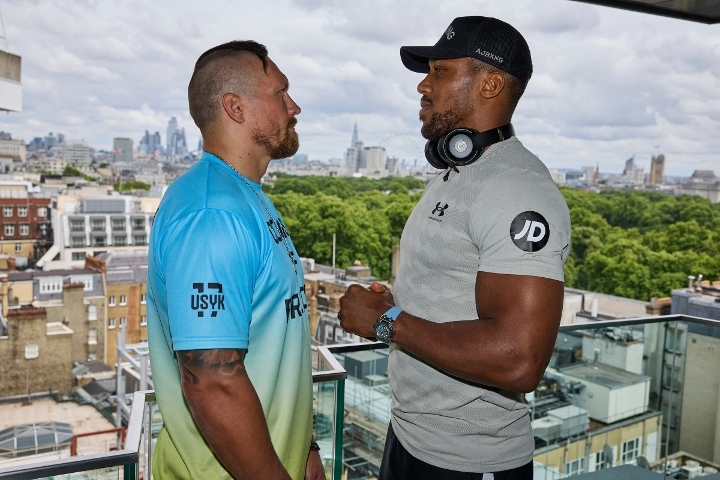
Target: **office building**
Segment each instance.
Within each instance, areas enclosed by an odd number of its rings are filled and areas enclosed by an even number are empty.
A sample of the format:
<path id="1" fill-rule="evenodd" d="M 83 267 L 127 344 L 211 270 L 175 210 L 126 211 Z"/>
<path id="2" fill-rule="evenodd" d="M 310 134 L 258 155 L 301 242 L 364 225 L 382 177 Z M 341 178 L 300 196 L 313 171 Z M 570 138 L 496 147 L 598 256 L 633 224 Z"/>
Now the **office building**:
<path id="1" fill-rule="evenodd" d="M 664 407 L 674 414 L 671 420 L 679 438 L 679 449 L 699 457 L 720 464 L 720 374 L 720 328 L 704 324 L 678 322 L 666 341 L 666 350 L 677 353 L 675 363 L 668 364 L 667 373 L 667 384 L 676 392 L 672 397 L 668 396 L 669 403 Z M 708 286 L 704 287 L 672 290 L 672 313 L 720 320 L 720 289 Z"/>
<path id="2" fill-rule="evenodd" d="M 377 146 L 375 147 L 365 147 L 363 150 L 362 166 L 367 174 L 378 174 L 386 172 L 387 160 L 387 154 L 385 148 Z"/>
<path id="3" fill-rule="evenodd" d="M 113 145 L 114 161 L 119 162 L 132 163 L 133 159 L 134 147 L 132 139 L 124 137 L 117 137 L 113 139 Z"/>
<path id="4" fill-rule="evenodd" d="M 38 267 L 43 269 L 72 268 L 83 268 L 87 255 L 94 256 L 104 252 L 147 252 L 147 247 L 151 224 L 159 204 L 160 198 L 144 197 L 137 197 L 125 195 L 99 197 L 94 195 L 60 195 L 55 198 L 52 213 L 53 245 L 37 263 Z"/>
<path id="5" fill-rule="evenodd" d="M 61 155 L 63 160 L 71 164 L 81 165 L 84 164 L 89 164 L 91 160 L 90 147 L 87 142 L 79 140 L 70 141 L 64 142 L 61 147 L 62 151 Z M 46 144 L 48 140 L 46 136 Z"/>
<path id="6" fill-rule="evenodd" d="M 162 145 L 160 133 L 156 132 L 151 135 L 148 130 L 146 130 L 138 145 L 138 151 L 146 154 L 155 156 L 161 154 L 164 150 Z"/>

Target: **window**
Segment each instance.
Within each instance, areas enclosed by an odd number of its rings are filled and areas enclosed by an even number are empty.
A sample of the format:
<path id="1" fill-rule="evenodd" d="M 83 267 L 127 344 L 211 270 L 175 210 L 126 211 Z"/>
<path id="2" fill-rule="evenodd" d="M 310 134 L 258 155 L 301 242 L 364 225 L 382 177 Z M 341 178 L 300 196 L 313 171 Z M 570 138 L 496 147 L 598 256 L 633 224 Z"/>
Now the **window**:
<path id="1" fill-rule="evenodd" d="M 126 295 L 121 295 L 120 298 L 119 304 L 120 306 L 124 306 L 127 305 L 127 299 Z"/>
<path id="2" fill-rule="evenodd" d="M 110 296 L 108 300 L 108 305 L 109 307 L 113 307 L 116 306 L 116 297 L 114 296 Z"/>
<path id="3" fill-rule="evenodd" d="M 40 292 L 44 294 L 49 293 L 57 293 L 62 292 L 62 277 L 47 277 L 41 279 L 39 285 Z"/>
<path id="4" fill-rule="evenodd" d="M 105 226 L 106 224 L 105 219 L 91 219 L 91 223 L 90 221 L 92 231 L 103 231 L 105 230 Z"/>
<path id="5" fill-rule="evenodd" d="M 88 345 L 96 345 L 97 343 L 97 329 L 93 328 L 92 328 L 88 330 Z"/>
<path id="6" fill-rule="evenodd" d="M 574 475 L 579 474 L 584 472 L 584 458 L 580 458 L 570 462 L 566 463 L 564 469 L 564 473 L 567 475 Z"/>
<path id="7" fill-rule="evenodd" d="M 22 243 L 15 243 L 15 252 L 17 253 L 21 253 L 22 251 Z"/>
<path id="8" fill-rule="evenodd" d="M 26 206 L 18 206 L 18 216 L 21 217 L 27 217 L 28 212 Z"/>
<path id="9" fill-rule="evenodd" d="M 74 248 L 81 248 L 86 247 L 86 241 L 85 237 L 79 236 L 73 236 L 75 237 L 71 237 L 71 247 Z"/>
<path id="10" fill-rule="evenodd" d="M 144 294 L 141 294 L 141 304 L 146 304 L 146 293 L 142 293 Z"/>
<path id="11" fill-rule="evenodd" d="M 121 219 L 112 219 L 112 230 L 125 230 L 126 226 L 125 219 L 123 218 Z"/>
<path id="12" fill-rule="evenodd" d="M 127 318 L 125 317 L 120 317 L 120 327 L 126 327 L 127 325 Z"/>
<path id="13" fill-rule="evenodd" d="M 93 352 L 90 352 L 88 355 L 88 361 L 93 361 L 97 360 L 97 353 Z"/>
<path id="14" fill-rule="evenodd" d="M 97 320 L 97 306 L 93 304 L 90 304 L 88 308 L 88 319 L 89 321 L 93 321 Z"/>
<path id="15" fill-rule="evenodd" d="M 605 460 L 604 451 L 600 451 L 590 455 L 590 461 L 591 471 L 601 470 L 607 467 L 605 465 Z M 594 470 L 591 468 L 594 464 Z"/>
<path id="16" fill-rule="evenodd" d="M 127 237 L 124 235 L 121 235 L 117 236 L 113 236 L 113 245 L 116 246 L 126 246 L 127 244 Z"/>
<path id="17" fill-rule="evenodd" d="M 20 235 L 25 236 L 29 235 L 29 224 L 24 224 L 24 223 L 19 225 L 19 231 Z"/>
<path id="18" fill-rule="evenodd" d="M 133 238 L 133 244 L 136 245 L 146 245 L 147 243 L 146 235 L 134 235 Z"/>
<path id="19" fill-rule="evenodd" d="M 37 216 L 39 217 L 46 218 L 47 216 L 47 207 L 38 207 L 37 210 Z"/>
<path id="20" fill-rule="evenodd" d="M 142 315 L 141 318 L 140 325 L 143 326 L 147 326 L 147 315 Z"/>
<path id="21" fill-rule="evenodd" d="M 132 221 L 132 229 L 135 230 L 144 230 L 145 228 L 145 219 L 143 218 L 133 218 Z"/>
<path id="22" fill-rule="evenodd" d="M 83 219 L 72 219 L 74 220 L 70 220 L 70 230 L 74 232 L 83 232 L 85 229 L 85 223 Z"/>
<path id="23" fill-rule="evenodd" d="M 4 227 L 4 234 L 8 236 L 13 236 L 15 233 L 15 228 L 14 224 L 5 224 Z"/>
<path id="24" fill-rule="evenodd" d="M 95 247 L 102 247 L 106 246 L 106 237 L 104 236 L 96 236 L 92 237 L 92 246 Z"/>
<path id="25" fill-rule="evenodd" d="M 6 217 L 12 217 L 13 215 L 13 207 L 9 206 L 5 206 L 4 208 L 3 206 L 3 216 Z"/>
<path id="26" fill-rule="evenodd" d="M 84 261 L 86 257 L 86 253 L 84 252 L 72 252 L 72 261 Z"/>
<path id="27" fill-rule="evenodd" d="M 108 321 L 108 328 L 111 329 L 115 329 L 116 327 L 116 322 L 115 318 L 109 318 Z"/>
<path id="28" fill-rule="evenodd" d="M 641 442 L 641 437 L 639 437 L 622 443 L 622 450 L 621 463 L 625 464 L 626 463 L 630 462 L 639 456 L 640 456 Z"/>

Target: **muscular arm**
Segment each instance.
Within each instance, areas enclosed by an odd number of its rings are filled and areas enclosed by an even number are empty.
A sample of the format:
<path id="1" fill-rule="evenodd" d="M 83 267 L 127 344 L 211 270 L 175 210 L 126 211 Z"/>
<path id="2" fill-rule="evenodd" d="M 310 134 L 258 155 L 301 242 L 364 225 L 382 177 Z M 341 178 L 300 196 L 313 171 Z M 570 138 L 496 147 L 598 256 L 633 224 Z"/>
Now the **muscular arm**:
<path id="1" fill-rule="evenodd" d="M 396 321 L 393 341 L 411 353 L 455 376 L 477 383 L 520 392 L 530 392 L 537 386 L 550 359 L 561 318 L 564 290 L 562 282 L 539 277 L 497 274 L 480 272 L 476 276 L 475 295 L 478 318 L 464 321 L 436 323 L 402 312 Z M 360 335 L 374 335 L 372 327 L 373 322 L 393 304 L 389 294 L 382 295 L 358 286 L 351 287 L 341 301 L 342 327 Z"/>
<path id="2" fill-rule="evenodd" d="M 183 391 L 195 421 L 215 454 L 226 469 L 237 479 L 290 479 L 273 448 L 261 404 L 244 366 L 246 350 L 234 349 L 178 351 L 177 355 Z"/>

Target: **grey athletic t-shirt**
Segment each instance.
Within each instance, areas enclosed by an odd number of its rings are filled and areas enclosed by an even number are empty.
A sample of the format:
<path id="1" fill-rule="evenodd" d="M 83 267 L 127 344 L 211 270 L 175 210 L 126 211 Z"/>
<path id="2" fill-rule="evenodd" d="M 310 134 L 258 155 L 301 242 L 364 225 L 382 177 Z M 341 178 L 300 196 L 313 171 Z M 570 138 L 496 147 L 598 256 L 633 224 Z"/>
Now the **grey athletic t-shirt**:
<path id="1" fill-rule="evenodd" d="M 514 137 L 489 147 L 479 161 L 451 173 L 445 182 L 443 173 L 430 181 L 423 196 L 411 215 L 402 234 L 399 270 L 393 292 L 396 304 L 409 313 L 438 323 L 478 319 L 475 301 L 475 282 L 478 271 L 494 273 L 538 276 L 563 281 L 563 266 L 569 252 L 570 224 L 568 208 L 544 164 Z M 392 345 L 388 372 L 392 390 L 392 424 L 399 441 L 413 456 L 438 467 L 464 472 L 497 472 L 522 466 L 532 460 L 534 445 L 528 406 L 522 394 L 482 386 L 454 378 L 410 355 L 397 345 Z"/>

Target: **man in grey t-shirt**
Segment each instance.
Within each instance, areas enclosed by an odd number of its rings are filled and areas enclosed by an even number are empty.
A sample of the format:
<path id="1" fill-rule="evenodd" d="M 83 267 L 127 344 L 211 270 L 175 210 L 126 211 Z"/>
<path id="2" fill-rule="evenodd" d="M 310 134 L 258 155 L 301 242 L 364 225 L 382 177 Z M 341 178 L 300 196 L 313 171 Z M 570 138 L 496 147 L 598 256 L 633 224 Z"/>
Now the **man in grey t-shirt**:
<path id="1" fill-rule="evenodd" d="M 421 94 L 421 134 L 431 142 L 429 160 L 436 165 L 438 144 L 447 169 L 431 181 L 407 223 L 401 238 L 400 266 L 392 294 L 376 283 L 369 290 L 354 284 L 341 300 L 340 323 L 348 331 L 390 343 L 389 378 L 393 390 L 392 416 L 380 474 L 380 480 L 467 479 L 531 479 L 534 444 L 527 404 L 523 394 L 536 388 L 550 359 L 561 316 L 563 300 L 563 266 L 569 252 L 570 224 L 567 206 L 544 164 L 521 144 L 508 124 L 533 70 L 530 51 L 522 35 L 509 25 L 493 18 L 463 17 L 454 20 L 434 47 L 401 47 L 401 59 L 408 69 L 427 74 L 416 90 Z M 445 142 L 460 127 L 475 130 L 465 140 Z M 465 162 L 467 151 L 479 158 Z"/>

